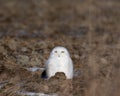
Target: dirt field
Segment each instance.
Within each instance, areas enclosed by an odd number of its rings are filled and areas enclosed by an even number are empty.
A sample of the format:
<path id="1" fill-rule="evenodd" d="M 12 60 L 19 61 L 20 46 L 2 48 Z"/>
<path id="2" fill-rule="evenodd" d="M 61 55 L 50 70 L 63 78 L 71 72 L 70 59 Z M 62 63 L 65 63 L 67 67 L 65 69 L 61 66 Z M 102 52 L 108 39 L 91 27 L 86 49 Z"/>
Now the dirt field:
<path id="1" fill-rule="evenodd" d="M 32 92 L 37 94 L 31 96 L 120 96 L 120 0 L 0 0 L 0 96 L 20 96 L 27 95 L 27 92 Z M 74 64 L 74 76 L 73 80 L 66 80 L 64 74 L 60 73 L 56 74 L 57 75 L 49 80 L 42 79 L 40 76 L 43 70 L 44 63 L 49 56 L 50 52 L 55 46 L 62 46 L 66 47 L 69 51 Z M 36 71 L 30 71 L 30 68 L 36 68 L 40 69 Z"/>

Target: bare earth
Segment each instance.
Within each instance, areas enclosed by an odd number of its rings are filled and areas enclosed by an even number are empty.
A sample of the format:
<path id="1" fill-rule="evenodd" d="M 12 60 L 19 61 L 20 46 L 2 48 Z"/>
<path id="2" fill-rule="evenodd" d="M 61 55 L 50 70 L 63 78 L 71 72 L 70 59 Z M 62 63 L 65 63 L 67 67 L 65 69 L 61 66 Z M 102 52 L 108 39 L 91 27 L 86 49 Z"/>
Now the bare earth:
<path id="1" fill-rule="evenodd" d="M 120 0 L 0 0 L 0 96 L 24 96 L 23 92 L 29 92 L 49 94 L 50 95 L 38 95 L 41 96 L 103 96 L 120 96 Z M 73 80 L 66 80 L 66 79 L 63 73 L 57 73 L 55 77 L 54 77 L 49 80 L 43 79 L 40 77 L 43 70 L 38 70 L 33 72 L 26 69 L 34 67 L 42 68 L 44 67 L 44 63 L 47 59 L 52 48 L 59 45 L 66 47 L 69 51 L 73 60 L 74 64 L 74 76 Z M 37 94 L 33 96 L 38 96 Z"/>

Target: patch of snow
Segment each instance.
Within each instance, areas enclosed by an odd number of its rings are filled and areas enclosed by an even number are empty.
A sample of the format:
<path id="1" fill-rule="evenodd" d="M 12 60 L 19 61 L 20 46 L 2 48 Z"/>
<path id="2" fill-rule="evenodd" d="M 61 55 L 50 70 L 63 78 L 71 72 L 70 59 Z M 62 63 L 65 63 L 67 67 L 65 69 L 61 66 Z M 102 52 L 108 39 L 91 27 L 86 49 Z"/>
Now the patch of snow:
<path id="1" fill-rule="evenodd" d="M 38 70 L 42 71 L 46 68 L 35 67 L 31 67 L 33 68 L 26 68 L 27 70 L 33 72 L 38 71 Z"/>
<path id="2" fill-rule="evenodd" d="M 83 75 L 83 71 L 81 70 L 75 70 L 74 73 L 74 77 L 82 76 Z"/>
<path id="3" fill-rule="evenodd" d="M 0 82 L 0 89 L 1 89 L 9 82 L 7 81 L 2 81 L 4 82 Z"/>
<path id="4" fill-rule="evenodd" d="M 50 94 L 52 95 L 48 94 L 40 93 L 30 92 L 22 91 L 18 91 L 18 94 L 24 96 L 59 96 L 56 94 Z"/>

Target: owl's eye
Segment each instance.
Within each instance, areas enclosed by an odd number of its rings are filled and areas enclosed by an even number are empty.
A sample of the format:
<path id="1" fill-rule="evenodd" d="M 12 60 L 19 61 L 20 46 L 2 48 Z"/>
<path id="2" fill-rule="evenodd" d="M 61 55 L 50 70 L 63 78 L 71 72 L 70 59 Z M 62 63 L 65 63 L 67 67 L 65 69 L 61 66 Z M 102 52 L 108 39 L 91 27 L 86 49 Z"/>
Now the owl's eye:
<path id="1" fill-rule="evenodd" d="M 57 53 L 57 51 L 54 52 Z"/>
<path id="2" fill-rule="evenodd" d="M 61 51 L 61 53 L 64 53 L 64 51 Z"/>

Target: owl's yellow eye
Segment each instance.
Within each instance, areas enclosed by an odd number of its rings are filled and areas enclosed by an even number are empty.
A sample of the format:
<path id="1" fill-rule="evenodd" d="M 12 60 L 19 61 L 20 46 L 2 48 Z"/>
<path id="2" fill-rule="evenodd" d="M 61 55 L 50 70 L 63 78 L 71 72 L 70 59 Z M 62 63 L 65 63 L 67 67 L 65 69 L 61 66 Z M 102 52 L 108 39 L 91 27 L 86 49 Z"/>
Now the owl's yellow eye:
<path id="1" fill-rule="evenodd" d="M 61 51 L 61 53 L 64 53 L 64 51 Z"/>
<path id="2" fill-rule="evenodd" d="M 54 52 L 57 53 L 57 51 Z"/>

